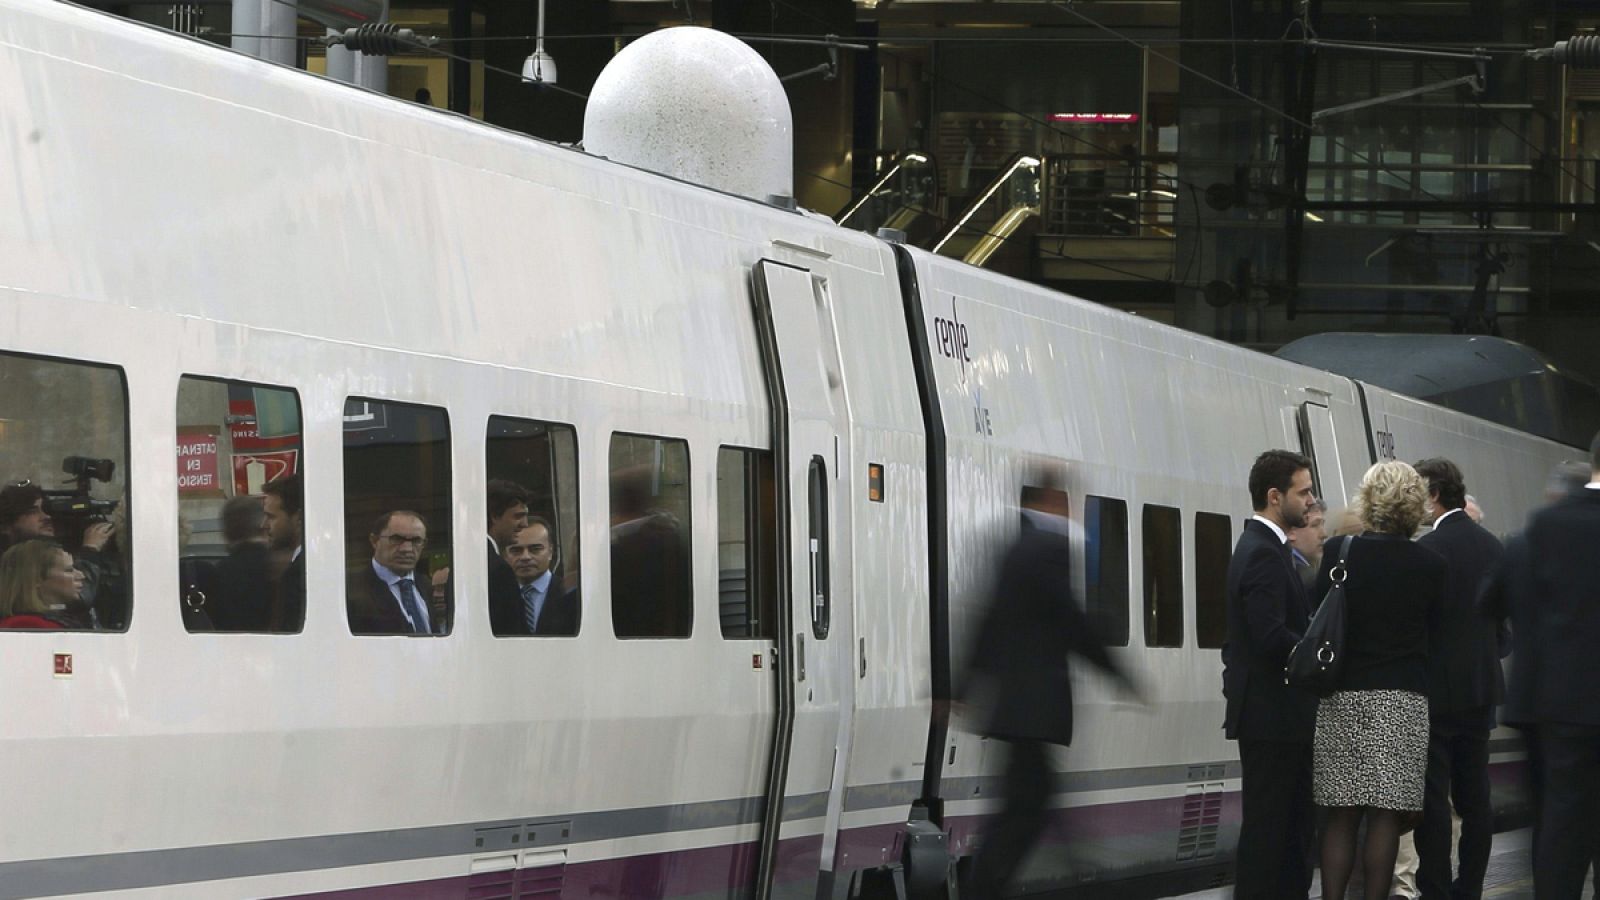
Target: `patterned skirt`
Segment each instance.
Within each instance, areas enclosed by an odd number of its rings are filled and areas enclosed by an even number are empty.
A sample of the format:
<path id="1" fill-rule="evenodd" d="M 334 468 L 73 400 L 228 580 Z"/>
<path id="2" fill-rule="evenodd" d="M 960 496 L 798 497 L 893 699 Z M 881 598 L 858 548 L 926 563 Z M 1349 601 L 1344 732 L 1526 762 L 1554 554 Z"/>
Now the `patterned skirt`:
<path id="1" fill-rule="evenodd" d="M 1428 702 L 1424 695 L 1408 691 L 1365 690 L 1337 692 L 1319 701 L 1313 748 L 1313 795 L 1315 804 L 1327 807 L 1361 806 L 1404 811 L 1422 810 L 1429 738 Z"/>

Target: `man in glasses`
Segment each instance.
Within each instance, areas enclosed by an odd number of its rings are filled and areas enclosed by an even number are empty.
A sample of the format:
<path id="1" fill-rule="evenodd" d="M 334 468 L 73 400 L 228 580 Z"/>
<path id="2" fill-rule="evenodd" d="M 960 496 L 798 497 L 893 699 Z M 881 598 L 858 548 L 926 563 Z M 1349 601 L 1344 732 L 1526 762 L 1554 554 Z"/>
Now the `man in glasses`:
<path id="1" fill-rule="evenodd" d="M 351 631 L 355 634 L 444 634 L 443 624 L 429 607 L 430 583 L 425 576 L 417 578 L 417 567 L 426 544 L 426 525 L 418 513 L 397 509 L 380 516 L 368 534 L 373 553 L 370 563 L 351 573 L 347 587 L 347 609 Z"/>

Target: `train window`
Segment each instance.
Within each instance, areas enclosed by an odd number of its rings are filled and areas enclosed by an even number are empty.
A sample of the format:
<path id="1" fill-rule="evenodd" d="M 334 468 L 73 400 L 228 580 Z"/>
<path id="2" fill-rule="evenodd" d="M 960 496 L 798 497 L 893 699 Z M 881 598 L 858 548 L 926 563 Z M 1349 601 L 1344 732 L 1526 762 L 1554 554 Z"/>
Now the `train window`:
<path id="1" fill-rule="evenodd" d="M 688 446 L 683 440 L 617 433 L 612 436 L 610 451 L 611 597 L 614 634 L 620 638 L 685 638 L 691 634 L 693 614 L 692 574 L 689 541 L 691 532 Z"/>
<path id="2" fill-rule="evenodd" d="M 825 640 L 829 631 L 831 611 L 830 588 L 831 575 L 830 562 L 830 517 L 826 466 L 821 456 L 814 456 L 810 465 L 808 482 L 810 585 L 812 628 L 814 639 Z"/>
<path id="3" fill-rule="evenodd" d="M 293 390 L 186 375 L 180 380 L 177 398 L 177 427 L 180 612 L 188 631 L 297 633 L 302 628 L 305 604 L 301 473 L 302 457 L 300 405 Z"/>
<path id="4" fill-rule="evenodd" d="M 1145 644 L 1149 647 L 1181 647 L 1183 643 L 1182 552 L 1180 512 L 1175 508 L 1146 504 L 1143 513 L 1143 557 L 1145 613 Z"/>
<path id="5" fill-rule="evenodd" d="M 352 634 L 405 635 L 445 635 L 452 629 L 450 444 L 448 418 L 443 409 L 364 398 L 348 398 L 343 415 L 347 584 L 346 589 L 347 617 Z"/>
<path id="6" fill-rule="evenodd" d="M 1129 594 L 1128 512 L 1126 501 L 1088 495 L 1085 507 L 1085 589 L 1086 613 L 1102 639 L 1110 646 L 1127 646 L 1129 642 Z"/>
<path id="7" fill-rule="evenodd" d="M 126 385 L 122 371 L 115 367 L 0 353 L 0 505 L 0 629 L 126 630 L 130 614 L 131 545 L 126 504 L 128 442 Z"/>
<path id="8" fill-rule="evenodd" d="M 1227 571 L 1231 556 L 1232 540 L 1230 516 L 1201 512 L 1195 516 L 1195 538 L 1196 634 L 1198 646 L 1202 648 L 1221 648 L 1226 640 L 1226 597 Z"/>
<path id="9" fill-rule="evenodd" d="M 489 418 L 486 443 L 489 620 L 496 636 L 575 636 L 581 620 L 577 447 L 574 429 L 567 425 L 497 416 Z"/>
<path id="10" fill-rule="evenodd" d="M 718 455 L 718 609 L 723 638 L 774 638 L 776 631 L 776 480 L 771 452 L 722 446 Z"/>

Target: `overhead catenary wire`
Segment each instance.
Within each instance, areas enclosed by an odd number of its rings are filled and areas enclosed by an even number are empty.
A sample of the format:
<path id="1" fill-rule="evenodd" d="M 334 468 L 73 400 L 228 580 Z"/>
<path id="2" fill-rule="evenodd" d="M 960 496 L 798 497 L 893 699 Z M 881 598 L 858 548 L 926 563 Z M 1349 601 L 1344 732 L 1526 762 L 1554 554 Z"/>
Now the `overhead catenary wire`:
<path id="1" fill-rule="evenodd" d="M 519 82 L 523 81 L 522 73 L 490 65 L 486 62 L 457 54 L 435 46 L 429 46 L 414 40 L 401 40 L 401 45 L 426 53 L 434 54 L 449 59 L 474 65 L 481 65 L 486 72 L 493 72 L 515 78 Z M 535 82 L 537 89 L 553 91 L 587 101 L 589 95 L 549 82 Z M 293 0 L 272 0 L 272 2 L 298 9 L 298 3 Z"/>
<path id="2" fill-rule="evenodd" d="M 1170 282 L 1152 278 L 1093 261 L 1078 258 L 1062 253 L 1053 253 L 1058 257 L 1070 259 L 1098 268 L 1142 280 L 1165 284 Z M 853 191 L 853 186 L 817 173 L 801 170 L 800 174 Z M 423 45 L 414 45 L 417 49 L 442 55 L 454 59 L 477 62 L 436 48 Z M 522 78 L 520 73 L 484 64 L 486 70 L 516 78 L 520 82 Z M 555 85 L 546 84 L 542 87 L 557 89 L 586 100 L 587 96 L 574 91 L 559 88 Z M 1002 237 L 976 228 L 972 228 L 979 236 L 988 235 L 996 237 Z M 928 212 L 936 218 L 944 222 L 951 221 L 948 217 Z M 276 2 L 294 6 L 289 0 L 272 0 Z"/>
<path id="3" fill-rule="evenodd" d="M 1310 130 L 1315 127 L 1248 93 L 1238 89 L 1192 66 L 1187 65 L 1172 57 L 1155 50 L 1147 43 L 1143 43 L 1108 26 L 1074 9 L 1072 3 L 1052 2 L 1050 6 L 1060 9 L 1113 36 L 1177 67 L 1233 94 L 1292 124 Z"/>
<path id="4" fill-rule="evenodd" d="M 1029 44 L 1114 45 L 1126 42 L 1121 38 L 1068 35 L 931 35 L 891 34 L 868 38 L 853 38 L 880 44 Z M 1427 50 L 1478 51 L 1492 55 L 1526 56 L 1527 45 L 1501 47 L 1469 47 L 1446 44 L 1424 46 L 1399 42 L 1347 42 L 1322 39 L 1317 43 L 1327 49 L 1362 49 L 1374 47 L 1423 51 Z M 1264 38 L 1198 38 L 1160 37 L 1149 42 L 1163 46 L 1201 46 L 1276 47 L 1300 43 L 1300 39 Z M 743 40 L 760 42 L 825 43 L 824 39 L 813 34 L 794 32 L 726 32 Z M 653 31 L 619 31 L 546 35 L 546 41 L 569 40 L 631 40 L 646 36 Z M 468 43 L 473 42 L 534 41 L 536 34 L 501 35 L 454 38 L 439 36 L 440 42 Z"/>
<path id="5" fill-rule="evenodd" d="M 1105 43 L 1114 42 L 1131 44 L 1244 98 L 1277 116 L 1300 125 L 1305 124 L 1251 95 L 1238 91 L 1204 73 L 1155 50 L 1133 38 L 1100 23 L 1060 3 L 1053 4 L 1107 32 L 1112 37 L 1098 41 Z M 942 74 L 937 74 L 939 80 L 963 90 L 1000 108 L 1043 126 L 1054 134 L 1095 150 L 1109 158 L 1127 158 L 1125 154 L 1063 129 L 1048 121 L 1008 107 L 1004 104 Z M 433 46 L 427 46 L 418 42 L 409 42 L 405 45 L 414 50 L 483 67 L 486 71 L 522 80 L 521 73 L 498 67 Z M 1434 200 L 1442 199 L 1399 173 L 1335 138 L 1329 137 L 1330 143 L 1343 149 L 1353 157 L 1406 183 L 1410 190 L 1419 191 Z M 836 38 L 820 38 L 810 35 L 744 34 L 743 39 L 782 39 L 774 42 L 845 46 L 855 49 L 864 45 L 844 45 Z M 1201 188 L 1191 181 L 1157 172 L 1158 177 L 1167 178 L 1174 184 L 1189 188 L 1192 202 L 1198 197 Z M 784 0 L 773 0 L 774 8 L 781 5 L 821 24 L 834 25 Z M 553 40 L 560 39 L 638 37 L 643 35 L 613 34 L 563 35 L 549 38 Z M 587 101 L 587 95 L 554 84 L 543 84 L 539 86 Z M 812 172 L 800 171 L 801 175 L 852 190 L 852 186 Z M 868 38 L 881 52 L 894 56 L 894 50 L 883 47 L 885 43 L 894 43 L 896 38 Z M 1085 260 L 1079 261 L 1132 277 L 1155 281 L 1144 276 Z M 1199 248 L 1196 240 L 1184 269 L 1186 278 L 1196 260 Z M 1280 45 L 1293 42 L 1252 40 L 1248 43 Z M 320 40 L 316 38 L 302 38 L 298 36 L 268 36 L 275 39 Z M 467 38 L 462 40 L 475 41 L 528 38 Z M 285 5 L 294 6 L 293 0 L 272 0 Z M 1154 171 L 1154 167 L 1147 164 L 1142 166 L 1147 172 Z M 992 40 L 992 38 L 973 38 L 973 40 Z M 1184 43 L 1180 40 L 1160 43 Z M 930 40 L 945 40 L 945 38 L 930 38 Z M 1054 254 L 1069 258 L 1074 258 L 1063 254 Z M 1198 207 L 1195 214 L 1199 220 Z M 1062 40 L 1057 38 L 1040 40 Z"/>
<path id="6" fill-rule="evenodd" d="M 1495 125 L 1514 137 L 1530 150 L 1541 152 L 1541 148 L 1528 138 L 1525 134 L 1505 123 L 1499 114 L 1499 110 L 1488 109 L 1479 98 L 1474 97 L 1472 101 L 1479 112 L 1490 116 Z M 1571 178 L 1581 187 L 1593 193 L 1596 188 L 1586 182 L 1582 177 L 1566 168 L 1558 158 L 1556 164 L 1559 171 Z M 1435 63 L 1427 63 L 1430 72 L 1445 78 L 1448 74 L 1438 70 Z"/>
<path id="7" fill-rule="evenodd" d="M 1148 46 L 1058 2 L 1052 4 L 1112 35 L 1106 42 L 1128 43 L 1171 63 L 1237 95 L 1295 124 L 1310 128 L 1299 120 L 1244 92 L 1232 88 L 1221 81 L 1154 50 Z M 1121 152 L 1094 143 L 1037 118 L 1006 107 L 994 100 L 941 76 L 941 80 L 966 90 L 978 97 L 1045 126 L 1058 135 L 1096 149 L 1110 157 L 1123 157 Z M 733 35 L 748 40 L 769 40 L 777 42 L 841 46 L 853 49 L 865 49 L 865 44 L 839 43 L 837 38 L 808 36 L 745 33 Z M 1408 178 L 1330 135 L 1326 140 L 1362 161 L 1406 183 L 1409 190 L 1418 191 L 1435 200 L 1444 200 L 1422 187 L 1413 179 Z M 522 79 L 521 73 L 500 68 L 432 46 L 409 42 L 408 47 L 427 53 L 432 53 L 451 59 L 484 66 L 485 70 Z M 836 24 L 783 0 L 773 0 L 774 7 L 781 5 L 817 23 L 830 26 Z M 540 86 L 586 100 L 587 95 L 553 84 L 541 82 Z M 548 39 L 567 39 L 630 36 L 614 34 L 566 35 Z M 532 36 L 512 38 L 465 38 L 461 41 L 506 40 L 532 40 Z M 872 39 L 879 47 L 879 52 L 894 53 L 881 47 L 886 39 Z M 1174 182 L 1195 190 L 1196 185 L 1174 178 Z M 292 0 L 272 0 L 285 5 L 296 6 Z M 1294 43 L 1279 40 L 1264 42 L 1275 44 Z M 436 38 L 435 43 L 445 43 L 448 39 Z"/>
<path id="8" fill-rule="evenodd" d="M 1110 35 L 1116 42 L 1130 44 L 1243 98 L 1282 118 L 1312 130 L 1311 126 L 1240 90 L 1235 90 L 1219 80 L 1171 57 L 1154 50 L 1149 46 L 1059 2 L 1050 4 L 1064 10 Z M 1331 144 L 1344 150 L 1364 163 L 1388 174 L 1405 183 L 1409 191 L 1418 191 L 1432 199 L 1443 202 L 1442 198 L 1426 190 L 1413 178 L 1408 178 L 1333 137 L 1324 136 Z M 827 21 L 785 0 L 774 0 L 775 5 L 782 5 L 819 24 L 832 25 Z M 1044 121 L 1005 106 L 968 88 L 973 95 L 1038 123 Z M 1098 146 L 1080 137 L 1058 129 L 1052 123 L 1044 123 L 1050 130 L 1091 146 Z M 892 51 L 884 50 L 882 45 L 886 39 L 878 38 L 879 52 L 894 55 Z M 1189 182 L 1175 179 L 1176 182 L 1194 190 L 1196 186 Z M 1113 156 L 1123 155 L 1099 146 L 1100 151 Z M 935 73 L 935 79 L 954 84 L 939 73 Z M 1300 42 L 1279 40 L 1276 44 L 1297 44 Z"/>

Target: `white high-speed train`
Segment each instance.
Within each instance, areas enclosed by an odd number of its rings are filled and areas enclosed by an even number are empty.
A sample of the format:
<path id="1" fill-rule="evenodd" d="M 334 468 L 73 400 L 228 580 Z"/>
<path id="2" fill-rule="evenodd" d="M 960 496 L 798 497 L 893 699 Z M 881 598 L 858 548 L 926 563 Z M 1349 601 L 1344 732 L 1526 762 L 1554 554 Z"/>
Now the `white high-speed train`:
<path id="1" fill-rule="evenodd" d="M 93 495 L 117 501 L 117 598 L 102 630 L 0 632 L 0 898 L 100 893 L 132 897 L 644 897 L 845 896 L 942 881 L 971 850 L 997 784 L 997 748 L 948 721 L 943 706 L 1028 474 L 1043 460 L 1064 462 L 1086 537 L 1076 563 L 1086 603 L 1150 693 L 1147 707 L 1126 706 L 1086 674 L 1075 745 L 1063 754 L 1050 839 L 1028 873 L 1032 888 L 1222 870 L 1230 859 L 1238 822 L 1236 749 L 1221 736 L 1220 653 L 1226 556 L 1249 510 L 1244 477 L 1256 452 L 1283 445 L 1313 454 L 1320 493 L 1342 499 L 1376 457 L 1453 457 L 1500 531 L 1519 523 L 1567 447 L 882 241 L 789 210 L 720 193 L 389 99 L 60 2 L 0 0 L 0 478 L 58 481 L 62 456 L 107 457 L 116 469 Z M 292 473 L 304 482 L 306 611 L 246 634 L 209 630 L 197 620 L 196 568 L 223 556 L 219 507 Z M 559 536 L 558 576 L 582 606 L 576 637 L 495 637 L 488 620 L 484 489 L 492 477 L 520 480 Z M 448 633 L 432 637 L 353 636 L 345 616 L 346 567 L 364 565 L 369 520 L 402 505 L 428 521 L 427 564 L 452 573 L 444 588 Z M 691 588 L 661 631 L 616 637 L 611 542 L 617 480 L 644 474 L 653 507 L 679 523 Z"/>

